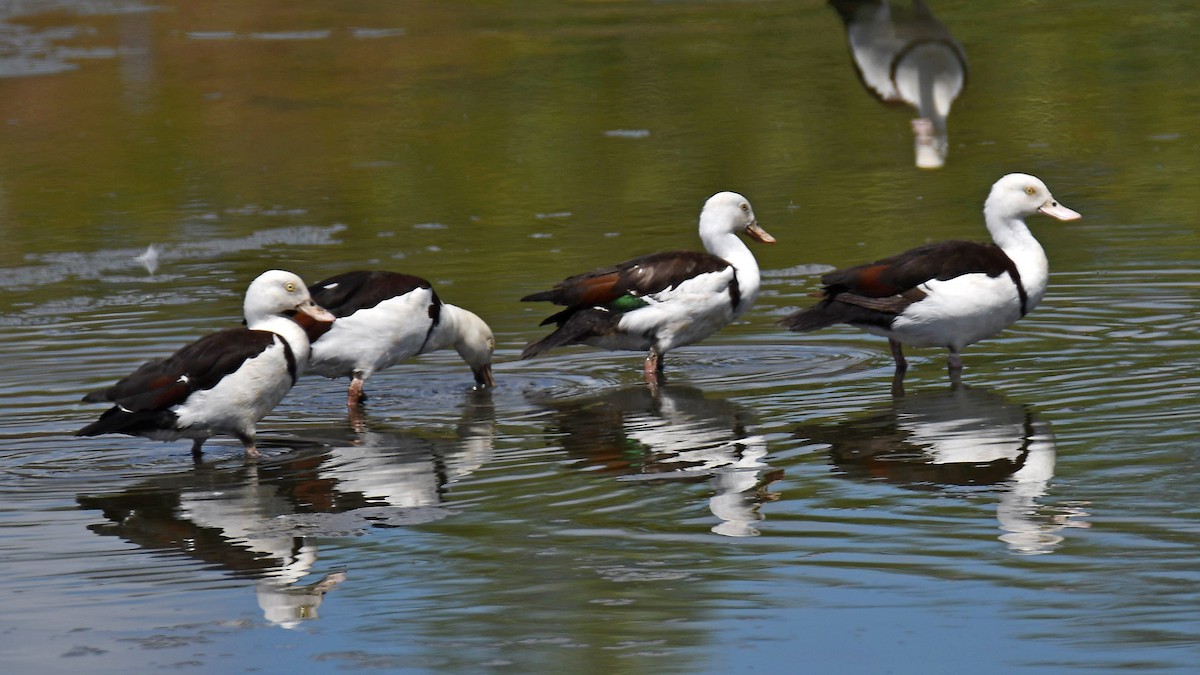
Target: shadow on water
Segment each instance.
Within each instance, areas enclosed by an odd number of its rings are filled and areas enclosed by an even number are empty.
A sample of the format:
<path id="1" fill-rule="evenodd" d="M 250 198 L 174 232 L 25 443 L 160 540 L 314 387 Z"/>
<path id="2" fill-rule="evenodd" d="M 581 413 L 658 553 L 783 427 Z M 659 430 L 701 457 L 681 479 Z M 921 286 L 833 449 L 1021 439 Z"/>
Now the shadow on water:
<path id="1" fill-rule="evenodd" d="M 591 470 L 632 480 L 709 481 L 714 494 L 709 501 L 709 508 L 721 522 L 711 528 L 714 533 L 736 537 L 758 535 L 754 523 L 762 519 L 760 504 L 775 499 L 766 486 L 782 476 L 782 471 L 769 466 L 765 460 L 768 451 L 765 437 L 746 432 L 749 416 L 744 409 L 729 400 L 710 398 L 697 388 L 675 384 L 653 387 L 638 384 L 589 397 L 567 400 L 541 399 L 536 402 L 552 410 L 553 418 L 545 434 L 560 443 L 567 453 Z"/>
<path id="2" fill-rule="evenodd" d="M 996 516 L 1003 534 L 999 536 L 1015 554 L 1050 554 L 1064 540 L 1059 532 L 1066 527 L 1088 527 L 1083 510 L 1048 508 L 1038 502 L 1047 494 L 1054 472 L 1057 448 L 1048 423 L 1038 417 L 1030 408 L 989 391 L 957 386 L 946 390 L 897 396 L 884 409 L 833 424 L 805 424 L 796 429 L 795 435 L 829 445 L 830 463 L 847 478 L 868 481 L 883 481 L 909 489 L 935 491 L 957 486 L 989 487 L 998 493 Z"/>
<path id="3" fill-rule="evenodd" d="M 949 148 L 947 121 L 951 106 L 966 84 L 968 69 L 965 50 L 962 45 L 937 18 L 922 0 L 914 0 L 909 8 L 884 0 L 830 0 L 830 4 L 838 13 L 845 25 L 850 50 L 858 75 L 867 90 L 885 104 L 907 105 L 916 109 L 917 117 L 912 121 L 916 167 L 934 169 L 944 166 Z"/>
<path id="4" fill-rule="evenodd" d="M 319 540 L 361 534 L 373 527 L 400 527 L 436 521 L 453 512 L 441 507 L 445 486 L 470 474 L 491 456 L 496 419 L 489 402 L 477 400 L 465 410 L 456 438 L 430 438 L 413 432 L 363 428 L 309 431 L 303 439 L 289 441 L 295 451 L 266 461 L 229 467 L 211 463 L 196 464 L 191 470 L 149 479 L 116 493 L 76 497 L 82 509 L 101 511 L 108 522 L 88 526 L 96 534 L 119 537 L 152 554 L 182 555 L 206 563 L 237 577 L 255 579 L 255 594 L 266 621 L 289 629 L 315 617 L 325 594 L 347 579 L 346 570 L 329 571 L 314 582 L 301 583 L 318 571 Z"/>

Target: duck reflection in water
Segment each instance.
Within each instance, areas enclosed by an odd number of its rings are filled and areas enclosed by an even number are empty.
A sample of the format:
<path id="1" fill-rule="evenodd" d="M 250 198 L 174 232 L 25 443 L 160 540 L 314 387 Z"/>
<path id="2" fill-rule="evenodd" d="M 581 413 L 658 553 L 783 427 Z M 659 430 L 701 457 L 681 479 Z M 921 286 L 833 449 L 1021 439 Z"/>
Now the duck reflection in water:
<path id="1" fill-rule="evenodd" d="M 494 415 L 489 406 L 469 406 L 459 426 L 457 438 L 427 438 L 411 432 L 370 431 L 357 434 L 341 429 L 310 433 L 294 452 L 260 463 L 227 468 L 203 463 L 184 473 L 157 477 L 115 494 L 78 496 L 81 508 L 101 511 L 108 522 L 88 526 L 97 534 L 120 537 L 155 555 L 185 555 L 240 578 L 254 579 L 256 596 L 267 622 L 289 629 L 316 617 L 325 594 L 347 579 L 346 571 L 333 571 L 305 584 L 318 567 L 319 538 L 357 534 L 373 527 L 396 527 L 432 521 L 449 514 L 440 506 L 446 485 L 470 473 L 491 455 Z"/>
<path id="2" fill-rule="evenodd" d="M 829 0 L 845 24 L 849 46 L 856 68 L 865 87 L 886 104 L 907 104 L 917 110 L 918 117 L 913 120 L 916 166 L 928 169 L 939 168 L 944 165 L 948 150 L 947 119 L 952 104 L 965 86 L 968 68 L 964 48 L 933 14 L 923 0 L 914 0 L 910 9 L 885 0 Z"/>
<path id="3" fill-rule="evenodd" d="M 710 529 L 717 534 L 737 537 L 758 535 L 754 523 L 761 520 L 760 504 L 777 498 L 765 488 L 783 474 L 764 462 L 768 450 L 764 437 L 747 432 L 749 417 L 742 408 L 727 400 L 707 398 L 699 389 L 678 385 L 646 386 L 638 385 L 583 399 L 539 401 L 556 412 L 548 436 L 557 438 L 569 455 L 606 474 L 649 480 L 708 481 L 713 489 L 708 508 L 721 521 Z"/>
<path id="4" fill-rule="evenodd" d="M 801 426 L 795 435 L 830 445 L 830 462 L 848 477 L 864 480 L 880 480 L 919 490 L 940 490 L 950 486 L 994 486 L 999 492 L 996 516 L 1002 533 L 999 537 L 1015 554 L 1051 553 L 1064 538 L 1058 533 L 1065 527 L 1089 527 L 1080 518 L 1088 514 L 1077 508 L 1048 508 L 1038 503 L 1046 494 L 1055 469 L 1056 447 L 1048 423 L 1038 418 L 1028 407 L 1009 401 L 995 393 L 958 386 L 944 391 L 896 397 L 887 411 L 835 424 Z"/>
<path id="5" fill-rule="evenodd" d="M 193 470 L 173 475 L 157 477 L 119 493 L 77 497 L 81 508 L 100 510 L 110 522 L 88 526 L 96 534 L 119 537 L 155 554 L 182 554 L 226 571 L 236 577 L 256 579 L 255 592 L 265 618 L 273 624 L 292 629 L 304 620 L 319 618 L 317 610 L 327 593 L 347 578 L 344 571 L 329 572 L 314 583 L 299 583 L 313 572 L 318 557 L 315 541 L 271 524 L 277 516 L 288 516 L 309 508 L 330 508 L 328 487 L 314 472 L 319 458 L 307 453 L 278 465 L 273 462 L 219 470 L 208 464 L 197 464 Z"/>
<path id="6" fill-rule="evenodd" d="M 339 491 L 360 494 L 373 505 L 404 509 L 411 515 L 418 509 L 430 509 L 430 517 L 442 517 L 448 513 L 440 507 L 447 487 L 484 465 L 493 457 L 496 433 L 495 411 L 489 390 L 467 391 L 462 413 L 452 438 L 424 432 L 373 429 L 363 421 L 353 431 L 316 439 L 330 446 L 330 456 L 321 469 L 322 476 L 336 481 Z"/>

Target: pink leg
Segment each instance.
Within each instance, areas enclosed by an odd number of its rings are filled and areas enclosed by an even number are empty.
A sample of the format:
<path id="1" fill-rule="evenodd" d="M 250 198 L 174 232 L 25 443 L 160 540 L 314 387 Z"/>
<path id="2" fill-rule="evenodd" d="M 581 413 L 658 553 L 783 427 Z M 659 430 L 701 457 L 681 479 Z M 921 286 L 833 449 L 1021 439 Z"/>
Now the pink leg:
<path id="1" fill-rule="evenodd" d="M 644 362 L 644 374 L 646 383 L 652 386 L 657 386 L 659 383 L 659 376 L 663 371 L 663 362 L 661 357 L 658 352 L 652 349 L 648 354 Z"/>
<path id="2" fill-rule="evenodd" d="M 347 406 L 352 410 L 362 405 L 367 398 L 363 390 L 364 382 L 357 373 L 353 377 L 348 389 L 347 402 Z"/>
<path id="3" fill-rule="evenodd" d="M 250 434 L 237 433 L 238 439 L 242 442 L 245 450 L 245 456 L 248 461 L 252 461 L 257 460 L 260 456 L 260 454 L 256 447 L 254 436 Z"/>
<path id="4" fill-rule="evenodd" d="M 348 420 L 352 430 L 356 433 L 362 434 L 367 430 L 366 425 L 363 407 L 359 406 L 351 406 L 348 411 Z"/>

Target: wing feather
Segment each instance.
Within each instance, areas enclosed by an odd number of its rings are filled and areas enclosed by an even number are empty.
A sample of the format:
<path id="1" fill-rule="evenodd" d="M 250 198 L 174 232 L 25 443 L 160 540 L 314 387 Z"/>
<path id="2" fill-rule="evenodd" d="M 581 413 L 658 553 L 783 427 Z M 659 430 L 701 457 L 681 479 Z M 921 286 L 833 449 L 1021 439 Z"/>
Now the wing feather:
<path id="1" fill-rule="evenodd" d="M 90 402 L 110 401 L 131 412 L 163 409 L 182 403 L 194 392 L 214 387 L 222 378 L 238 369 L 248 359 L 260 354 L 274 343 L 275 335 L 269 332 L 236 327 L 214 333 L 183 347 L 167 358 L 151 360 L 110 387 L 89 393 L 83 400 Z"/>
<path id="2" fill-rule="evenodd" d="M 386 271 L 368 271 L 360 270 L 340 274 L 316 283 L 308 288 L 314 302 L 340 318 L 350 315 L 357 311 L 374 307 L 385 300 L 404 295 L 418 289 L 432 289 L 431 282 L 416 276 Z M 441 301 L 433 292 L 434 306 L 440 307 Z M 435 310 L 431 308 L 431 318 Z"/>
<path id="3" fill-rule="evenodd" d="M 557 284 L 553 289 L 525 296 L 521 301 L 547 301 L 560 305 L 577 308 L 596 306 L 606 306 L 627 296 L 640 297 L 660 292 L 678 285 L 701 274 L 728 269 L 729 263 L 723 259 L 706 253 L 689 251 L 675 251 L 641 256 L 615 265 L 565 279 Z"/>

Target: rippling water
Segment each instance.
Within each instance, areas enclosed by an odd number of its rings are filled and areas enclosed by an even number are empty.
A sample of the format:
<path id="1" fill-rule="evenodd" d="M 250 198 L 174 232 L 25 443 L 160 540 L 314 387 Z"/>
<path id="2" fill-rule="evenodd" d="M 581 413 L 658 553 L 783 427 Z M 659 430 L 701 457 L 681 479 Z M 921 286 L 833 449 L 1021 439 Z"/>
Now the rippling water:
<path id="1" fill-rule="evenodd" d="M 966 660 L 975 649 L 1021 644 L 998 664 L 1057 668 L 1186 668 L 1195 654 L 1197 512 L 1194 467 L 1200 381 L 1194 276 L 1133 270 L 1106 276 L 1105 290 L 1137 285 L 1156 301 L 1134 310 L 1081 275 L 1059 275 L 1045 306 L 1004 336 L 968 351 L 965 387 L 949 388 L 941 352 L 919 351 L 904 396 L 889 394 L 890 364 L 883 342 L 846 331 L 798 338 L 768 330 L 773 304 L 765 305 L 753 335 L 725 338 L 671 355 L 668 384 L 655 392 L 637 382 L 639 356 L 581 351 L 517 363 L 514 348 L 501 349 L 494 393 L 468 392 L 469 372 L 450 354 L 399 367 L 375 378 L 365 429 L 355 432 L 344 418 L 342 384 L 306 378 L 262 426 L 265 461 L 247 466 L 235 442 L 215 442 L 205 463 L 192 466 L 185 446 L 114 437 L 80 440 L 68 435 L 96 411 L 74 403 L 79 394 L 197 332 L 194 323 L 156 317 L 192 300 L 186 284 L 147 277 L 140 285 L 176 288 L 97 312 L 98 297 L 6 329 L 3 508 L 11 615 L 25 618 L 8 631 L 14 664 L 74 655 L 112 666 L 130 658 L 225 667 L 218 652 L 239 654 L 239 665 L 271 663 L 239 644 L 281 640 L 325 666 L 456 669 L 514 660 L 530 668 L 583 667 L 597 656 L 682 670 L 716 670 L 739 649 L 781 664 L 789 651 L 851 642 L 870 632 L 897 658 L 920 662 L 926 649 Z M 879 657 L 822 654 L 819 668 L 879 666 Z M 263 636 L 272 627 L 302 630 L 315 640 Z M 777 286 L 779 308 L 803 301 L 790 287 Z"/>
<path id="2" fill-rule="evenodd" d="M 549 3 L 529 9 L 476 6 L 324 9 L 305 16 L 225 4 L 222 18 L 177 4 L 55 3 L 49 15 L 0 3 L 0 74 L 0 217 L 9 246 L 0 252 L 0 556 L 7 610 L 0 622 L 0 665 L 13 672 L 146 669 L 479 672 L 1191 672 L 1200 660 L 1200 505 L 1200 234 L 1196 227 L 1194 108 L 1174 107 L 1182 71 L 1145 32 L 1190 45 L 1191 5 L 1163 1 L 1133 18 L 1129 44 L 1098 43 L 1093 9 L 1066 10 L 1046 29 L 1043 17 L 960 2 L 936 3 L 972 55 L 973 81 L 951 120 L 952 154 L 941 172 L 915 172 L 906 113 L 876 106 L 853 79 L 836 17 L 821 3 Z M 79 397 L 211 330 L 237 323 L 247 281 L 276 265 L 313 279 L 364 266 L 428 275 L 446 300 L 478 310 L 497 331 L 496 390 L 472 392 L 470 372 L 452 352 L 423 357 L 373 377 L 363 423 L 347 419 L 344 383 L 305 377 L 259 427 L 263 461 L 247 465 L 238 442 L 216 438 L 194 465 L 185 443 L 71 435 L 101 411 Z M 886 341 L 843 328 L 795 336 L 774 323 L 811 299 L 822 272 L 937 237 L 983 238 L 979 205 L 992 179 L 1018 167 L 1037 172 L 1085 220 L 1067 226 L 1032 220 L 1054 270 L 1044 305 L 1002 335 L 966 349 L 962 387 L 949 386 L 942 350 L 914 350 L 904 392 L 893 394 Z M 747 192 L 778 246 L 755 248 L 765 271 L 759 304 L 735 327 L 667 357 L 667 384 L 653 391 L 641 383 L 641 354 L 565 349 L 533 361 L 515 360 L 544 312 L 515 300 L 572 272 L 651 250 L 694 245 L 694 216 L 713 181 Z M 1030 82 L 1014 78 L 989 32 L 1002 29 L 1026 52 Z M 66 84 L 97 107 L 85 114 L 54 106 Z M 1110 107 L 1111 88 L 1136 85 L 1157 94 Z M 1080 36 L 1069 59 L 1046 45 L 1056 30 Z M 1071 77 L 1057 101 L 1046 102 L 1041 84 Z M 119 105 L 105 99 L 107 77 L 123 83 Z M 62 45 L 111 47 L 82 59 Z M 1001 134 L 1016 119 L 1025 136 Z"/>

